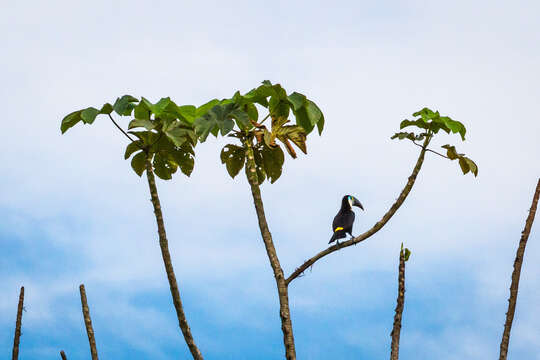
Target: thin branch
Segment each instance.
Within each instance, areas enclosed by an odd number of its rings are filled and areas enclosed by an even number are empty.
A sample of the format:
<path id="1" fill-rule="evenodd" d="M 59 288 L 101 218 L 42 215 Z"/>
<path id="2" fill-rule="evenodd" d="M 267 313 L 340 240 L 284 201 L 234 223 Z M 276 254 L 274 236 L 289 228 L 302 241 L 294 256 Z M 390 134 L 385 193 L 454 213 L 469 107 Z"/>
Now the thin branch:
<path id="1" fill-rule="evenodd" d="M 109 117 L 113 123 L 131 142 L 136 142 L 136 140 L 135 140 L 128 135 L 116 122 L 109 113 L 108 115 Z"/>
<path id="2" fill-rule="evenodd" d="M 67 358 L 64 351 L 62 350 L 61 349 L 60 353 L 62 360 L 67 360 Z"/>
<path id="3" fill-rule="evenodd" d="M 405 250 L 401 249 L 400 253 L 399 262 L 398 289 L 398 294 L 396 307 L 395 312 L 393 327 L 391 334 L 391 351 L 390 360 L 398 360 L 399 356 L 399 346 L 400 336 L 402 317 L 404 306 L 405 284 Z"/>
<path id="4" fill-rule="evenodd" d="M 407 183 L 401 192 L 398 198 L 391 207 L 377 223 L 370 229 L 364 233 L 356 237 L 332 246 L 320 252 L 306 261 L 293 272 L 286 280 L 287 285 L 315 263 L 317 261 L 327 255 L 346 247 L 356 244 L 369 238 L 381 229 L 391 218 L 403 203 L 411 190 L 414 184 L 418 174 L 422 166 L 427 148 L 431 138 L 431 136 L 427 136 L 424 141 L 423 146 L 411 175 L 409 177 Z"/>
<path id="5" fill-rule="evenodd" d="M 19 298 L 17 314 L 16 320 L 16 324 L 14 340 L 12 355 L 12 360 L 16 360 L 18 359 L 20 339 L 21 331 L 21 327 L 22 315 L 24 299 L 24 286 L 22 286 L 20 290 L 20 294 Z"/>
<path id="6" fill-rule="evenodd" d="M 510 333 L 515 312 L 520 276 L 524 254 L 527 242 L 535 216 L 540 195 L 540 180 L 539 178 L 533 198 L 531 207 L 526 221 L 524 230 L 523 230 L 515 258 L 514 267 L 510 289 L 510 295 L 504 330 L 501 341 L 500 350 L 500 355 L 499 360 L 506 360 L 509 345 Z"/>
<path id="7" fill-rule="evenodd" d="M 427 149 L 425 150 L 436 154 L 440 156 L 445 158 L 450 159 L 450 158 L 440 153 L 430 149 Z M 412 141 L 414 144 L 420 147 L 421 147 L 423 146 L 419 144 L 414 141 Z"/>
<path id="8" fill-rule="evenodd" d="M 87 334 L 89 341 L 92 359 L 93 360 L 98 360 L 98 356 L 97 351 L 93 328 L 86 296 L 85 288 L 82 283 L 80 286 L 80 293 L 82 308 L 83 315 L 85 323 Z"/>

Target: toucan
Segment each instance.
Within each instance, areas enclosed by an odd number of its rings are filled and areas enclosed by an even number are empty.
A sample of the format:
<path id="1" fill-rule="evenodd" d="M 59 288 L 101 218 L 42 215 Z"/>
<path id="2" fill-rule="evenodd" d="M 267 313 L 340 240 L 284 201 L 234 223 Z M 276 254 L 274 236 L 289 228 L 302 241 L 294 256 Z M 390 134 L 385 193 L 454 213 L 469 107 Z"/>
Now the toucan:
<path id="1" fill-rule="evenodd" d="M 353 238 L 352 229 L 355 217 L 355 214 L 352 210 L 352 206 L 356 206 L 364 210 L 362 205 L 354 196 L 350 195 L 345 195 L 342 200 L 341 208 L 337 214 L 334 218 L 332 225 L 333 234 L 329 242 L 329 244 L 339 239 L 346 237 L 346 233 L 350 234 Z"/>

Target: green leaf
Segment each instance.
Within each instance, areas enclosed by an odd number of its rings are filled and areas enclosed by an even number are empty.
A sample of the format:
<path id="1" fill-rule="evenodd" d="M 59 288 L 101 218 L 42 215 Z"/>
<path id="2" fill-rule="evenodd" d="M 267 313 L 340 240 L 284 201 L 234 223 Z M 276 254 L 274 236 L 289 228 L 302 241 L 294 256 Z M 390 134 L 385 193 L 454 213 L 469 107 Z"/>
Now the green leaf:
<path id="1" fill-rule="evenodd" d="M 411 251 L 407 248 L 406 248 L 402 251 L 404 251 L 404 260 L 405 262 L 408 261 L 411 254 Z"/>
<path id="2" fill-rule="evenodd" d="M 413 141 L 417 139 L 417 135 L 411 132 L 398 132 L 400 133 L 396 133 L 390 138 L 393 139 L 400 139 L 398 140 L 408 139 Z"/>
<path id="3" fill-rule="evenodd" d="M 400 129 L 402 129 L 409 126 L 415 126 L 424 129 L 428 129 L 429 127 L 424 121 L 420 120 L 410 121 L 412 120 L 403 120 L 400 124 Z"/>
<path id="4" fill-rule="evenodd" d="M 146 159 L 147 155 L 142 151 L 138 153 L 132 158 L 131 165 L 133 169 L 137 175 L 142 176 L 143 172 L 145 171 L 146 165 Z"/>
<path id="5" fill-rule="evenodd" d="M 172 102 L 169 96 L 165 98 L 161 98 L 156 104 L 152 106 L 151 110 L 155 115 L 157 117 L 161 116 Z"/>
<path id="6" fill-rule="evenodd" d="M 297 92 L 293 92 L 292 94 L 288 96 L 289 103 L 293 106 L 293 110 L 296 111 L 303 107 L 307 105 L 307 100 L 306 96 L 302 94 Z"/>
<path id="7" fill-rule="evenodd" d="M 458 154 L 455 148 L 455 146 L 452 146 L 448 144 L 444 145 L 441 147 L 447 149 L 447 156 L 451 161 L 460 157 L 460 154 Z"/>
<path id="8" fill-rule="evenodd" d="M 224 147 L 221 152 L 220 158 L 222 163 L 226 165 L 227 170 L 230 176 L 233 178 L 237 175 L 244 165 L 245 161 L 245 149 L 242 147 L 229 144 Z"/>
<path id="9" fill-rule="evenodd" d="M 462 157 L 460 157 L 459 160 L 459 164 L 463 173 L 463 174 L 467 174 L 470 170 L 470 167 L 468 162 Z"/>
<path id="10" fill-rule="evenodd" d="M 155 128 L 156 124 L 156 123 L 150 120 L 142 119 L 135 119 L 131 121 L 128 126 L 128 129 L 132 129 L 138 127 L 143 127 L 150 131 L 151 130 Z"/>
<path id="11" fill-rule="evenodd" d="M 269 179 L 272 184 L 280 177 L 282 173 L 282 169 L 284 161 L 284 155 L 282 150 L 279 146 L 273 147 L 263 146 L 261 151 L 262 155 L 264 170 Z"/>
<path id="12" fill-rule="evenodd" d="M 107 103 L 103 105 L 100 111 L 100 114 L 108 114 L 112 113 L 113 109 L 113 106 L 111 104 Z"/>
<path id="13" fill-rule="evenodd" d="M 475 162 L 469 158 L 465 157 L 464 158 L 468 165 L 470 170 L 474 175 L 476 177 L 478 174 L 478 168 Z"/>
<path id="14" fill-rule="evenodd" d="M 250 103 L 248 104 L 246 104 L 244 109 L 250 119 L 256 121 L 258 120 L 258 112 L 257 108 L 254 104 Z"/>
<path id="15" fill-rule="evenodd" d="M 325 121 L 324 116 L 324 114 L 317 123 L 317 126 L 319 135 L 321 135 L 323 130 Z"/>
<path id="16" fill-rule="evenodd" d="M 190 176 L 193 170 L 194 166 L 194 152 L 190 145 L 186 141 L 182 146 L 177 148 L 171 152 L 172 157 L 175 163 L 179 166 L 181 170 L 186 176 Z"/>
<path id="17" fill-rule="evenodd" d="M 311 122 L 308 115 L 306 107 L 302 107 L 297 111 L 295 113 L 296 121 L 297 125 L 301 126 L 305 131 L 307 135 L 308 134 L 312 131 L 314 127 Z"/>
<path id="18" fill-rule="evenodd" d="M 151 111 L 147 104 L 150 103 L 143 97 L 141 101 L 134 109 L 134 115 L 135 119 L 148 120 L 150 120 L 150 117 Z"/>
<path id="19" fill-rule="evenodd" d="M 64 117 L 61 124 L 61 133 L 64 134 L 67 130 L 75 125 L 82 120 L 81 115 L 82 110 L 78 110 L 71 113 Z"/>
<path id="20" fill-rule="evenodd" d="M 90 107 L 83 110 L 82 110 L 81 114 L 81 118 L 84 124 L 92 124 L 94 121 L 96 117 L 100 112 L 97 108 Z"/>
<path id="21" fill-rule="evenodd" d="M 130 95 L 125 95 L 116 100 L 113 106 L 114 111 L 118 114 L 120 115 L 127 116 L 131 115 L 132 112 L 135 106 L 133 103 L 138 101 L 139 100 Z"/>
<path id="22" fill-rule="evenodd" d="M 228 103 L 224 105 L 215 105 L 207 112 L 202 116 L 196 119 L 194 123 L 195 130 L 200 139 L 201 143 L 205 141 L 209 133 L 216 135 L 220 129 L 223 136 L 227 134 L 234 128 L 233 118 L 244 126 L 249 126 L 249 118 L 246 112 L 240 109 L 236 103 Z"/>
<path id="23" fill-rule="evenodd" d="M 202 116 L 208 112 L 212 108 L 220 103 L 220 101 L 216 99 L 214 99 L 204 104 L 197 108 L 195 116 L 197 118 Z"/>
<path id="24" fill-rule="evenodd" d="M 175 127 L 165 132 L 166 136 L 173 142 L 175 146 L 180 147 L 188 138 L 188 132 L 189 130 L 183 128 L 177 127 Z"/>
<path id="25" fill-rule="evenodd" d="M 176 164 L 173 165 L 167 161 L 166 157 L 164 158 L 159 152 L 154 155 L 153 163 L 154 173 L 160 178 L 164 180 L 170 180 L 172 177 L 172 173 L 176 172 Z"/>
<path id="26" fill-rule="evenodd" d="M 178 107 L 178 111 L 181 116 L 180 119 L 184 121 L 189 124 L 193 124 L 194 121 L 197 115 L 197 109 L 195 106 L 191 105 L 184 105 Z"/>
<path id="27" fill-rule="evenodd" d="M 301 127 L 297 125 L 287 125 L 279 128 L 276 132 L 277 138 L 285 144 L 286 149 L 291 156 L 291 157 L 296 158 L 296 155 L 293 149 L 288 146 L 287 141 L 288 140 L 292 141 L 304 154 L 307 154 L 306 139 L 306 135 L 305 130 Z"/>
<path id="28" fill-rule="evenodd" d="M 133 153 L 139 150 L 141 150 L 141 148 L 143 145 L 142 141 L 138 140 L 127 145 L 124 156 L 124 159 L 128 159 Z"/>

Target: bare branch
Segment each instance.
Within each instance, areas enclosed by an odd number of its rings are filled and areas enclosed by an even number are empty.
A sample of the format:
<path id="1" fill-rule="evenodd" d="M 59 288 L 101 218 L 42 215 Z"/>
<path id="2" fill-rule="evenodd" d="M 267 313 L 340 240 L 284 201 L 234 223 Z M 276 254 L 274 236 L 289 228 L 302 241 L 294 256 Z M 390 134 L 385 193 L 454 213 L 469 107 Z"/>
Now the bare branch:
<path id="1" fill-rule="evenodd" d="M 519 244 L 516 255 L 510 289 L 510 295 L 504 330 L 503 333 L 500 348 L 500 355 L 499 360 L 506 360 L 509 345 L 510 333 L 515 312 L 521 269 L 525 250 L 527 242 L 535 216 L 540 195 L 540 180 L 539 178 L 533 198 L 532 203 Z"/>
<path id="2" fill-rule="evenodd" d="M 403 311 L 404 307 L 405 283 L 405 250 L 401 249 L 400 253 L 399 262 L 398 289 L 398 294 L 393 326 L 393 329 L 391 333 L 391 351 L 390 360 L 398 360 L 399 356 L 399 346 L 401 326 L 402 316 Z"/>
<path id="3" fill-rule="evenodd" d="M 20 290 L 20 294 L 19 298 L 17 314 L 16 320 L 16 324 L 14 340 L 12 355 L 12 360 L 16 360 L 18 359 L 20 339 L 21 331 L 21 327 L 22 315 L 24 299 L 24 286 L 22 286 Z"/>
<path id="4" fill-rule="evenodd" d="M 60 353 L 62 360 L 67 360 L 67 358 L 64 351 L 62 350 L 61 349 Z"/>
<path id="5" fill-rule="evenodd" d="M 96 344 L 94 336 L 94 331 L 92 325 L 85 289 L 84 285 L 82 283 L 80 286 L 80 293 L 82 308 L 83 315 L 85 323 L 87 334 L 89 341 L 92 359 L 93 360 L 98 360 L 98 356 L 97 351 Z"/>
<path id="6" fill-rule="evenodd" d="M 412 173 L 409 177 L 407 183 L 401 192 L 398 198 L 391 207 L 377 223 L 370 229 L 364 233 L 354 238 L 329 247 L 306 261 L 300 266 L 286 279 L 286 283 L 288 284 L 310 267 L 317 261 L 327 255 L 339 250 L 359 243 L 369 238 L 381 229 L 391 218 L 403 203 L 411 190 L 424 161 L 425 153 L 430 142 L 431 136 L 427 136 L 423 143 L 422 148 Z"/>

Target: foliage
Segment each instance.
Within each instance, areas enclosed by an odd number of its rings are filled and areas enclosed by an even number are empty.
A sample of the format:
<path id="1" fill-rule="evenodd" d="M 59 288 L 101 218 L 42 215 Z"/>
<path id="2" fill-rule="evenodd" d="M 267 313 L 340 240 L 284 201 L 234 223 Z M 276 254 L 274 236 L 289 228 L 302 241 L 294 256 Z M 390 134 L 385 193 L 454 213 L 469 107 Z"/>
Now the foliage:
<path id="1" fill-rule="evenodd" d="M 195 131 L 201 142 L 205 142 L 209 134 L 235 137 L 240 140 L 241 146 L 229 144 L 222 149 L 221 156 L 221 161 L 225 164 L 230 176 L 234 178 L 245 165 L 248 154 L 253 152 L 255 171 L 257 175 L 257 183 L 262 183 L 267 177 L 272 184 L 281 176 L 284 159 L 283 145 L 288 154 L 293 158 L 297 157 L 296 151 L 293 144 L 304 153 L 307 153 L 306 140 L 308 135 L 316 126 L 320 136 L 324 127 L 324 117 L 321 111 L 315 103 L 302 94 L 295 92 L 288 95 L 285 89 L 279 84 L 273 84 L 266 79 L 260 86 L 251 90 L 243 95 L 237 91 L 231 99 L 213 100 L 202 106 L 197 111 L 197 117 L 194 122 Z M 268 115 L 259 122 L 259 107 L 268 111 Z M 263 124 L 267 118 L 271 119 L 269 128 Z M 295 123 L 291 124 L 290 115 L 294 115 Z"/>
<path id="2" fill-rule="evenodd" d="M 61 127 L 62 134 L 78 123 L 92 124 L 98 115 L 106 113 L 110 118 L 113 111 L 118 115 L 132 118 L 128 126 L 128 133 L 136 137 L 126 148 L 124 158 L 128 159 L 135 153 L 130 163 L 133 169 L 140 177 L 145 170 L 147 157 L 152 163 L 154 172 L 160 178 L 166 180 L 171 179 L 178 168 L 188 177 L 194 168 L 194 152 L 193 148 L 197 142 L 197 137 L 194 130 L 193 125 L 198 109 L 191 105 L 177 106 L 169 97 L 160 99 L 155 105 L 142 96 L 141 100 L 129 95 L 124 95 L 116 100 L 113 105 L 106 103 L 99 110 L 93 107 L 86 108 L 70 113 L 62 120 Z"/>
<path id="3" fill-rule="evenodd" d="M 442 130 L 448 133 L 458 133 L 463 141 L 465 141 L 466 127 L 460 122 L 454 120 L 447 116 L 441 116 L 439 111 L 433 111 L 426 107 L 412 115 L 419 118 L 412 120 L 403 120 L 400 125 L 400 130 L 413 125 L 423 131 L 419 133 L 411 132 L 399 132 L 394 134 L 390 139 L 397 139 L 401 140 L 406 139 L 413 141 L 422 141 L 427 137 L 431 138 L 435 134 Z M 474 176 L 478 176 L 478 168 L 474 161 L 463 154 L 458 154 L 454 146 L 448 144 L 443 146 L 447 151 L 447 157 L 451 160 L 459 159 L 460 168 L 465 175 L 470 171 Z"/>

